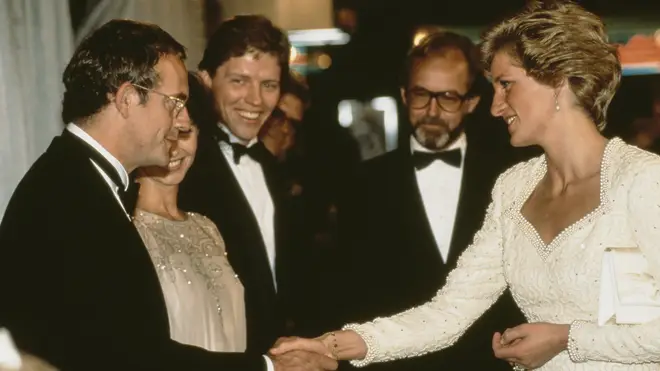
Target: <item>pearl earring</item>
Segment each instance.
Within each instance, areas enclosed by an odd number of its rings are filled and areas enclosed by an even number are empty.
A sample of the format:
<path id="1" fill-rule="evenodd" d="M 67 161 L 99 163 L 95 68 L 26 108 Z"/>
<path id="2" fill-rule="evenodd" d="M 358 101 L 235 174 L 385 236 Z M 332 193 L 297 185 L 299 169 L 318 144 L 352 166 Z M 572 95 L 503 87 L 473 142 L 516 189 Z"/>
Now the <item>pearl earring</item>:
<path id="1" fill-rule="evenodd" d="M 559 98 L 555 97 L 555 103 L 556 103 L 555 107 L 557 112 L 561 111 L 560 110 L 559 101 L 558 103 L 558 99 Z"/>

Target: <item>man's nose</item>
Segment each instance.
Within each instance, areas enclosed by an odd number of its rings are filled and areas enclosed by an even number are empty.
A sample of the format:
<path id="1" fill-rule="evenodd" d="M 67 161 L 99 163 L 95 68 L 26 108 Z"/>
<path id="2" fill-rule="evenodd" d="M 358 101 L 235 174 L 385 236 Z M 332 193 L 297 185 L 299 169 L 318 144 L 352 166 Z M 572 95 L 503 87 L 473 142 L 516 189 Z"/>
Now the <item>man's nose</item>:
<path id="1" fill-rule="evenodd" d="M 259 85 L 251 85 L 248 89 L 247 95 L 246 95 L 245 99 L 248 104 L 255 106 L 260 106 L 262 103 L 262 95 L 261 86 Z"/>
<path id="2" fill-rule="evenodd" d="M 441 109 L 440 108 L 438 103 L 437 98 L 434 97 L 430 98 L 429 103 L 427 108 L 427 112 L 428 116 L 434 117 L 438 117 L 440 114 Z"/>

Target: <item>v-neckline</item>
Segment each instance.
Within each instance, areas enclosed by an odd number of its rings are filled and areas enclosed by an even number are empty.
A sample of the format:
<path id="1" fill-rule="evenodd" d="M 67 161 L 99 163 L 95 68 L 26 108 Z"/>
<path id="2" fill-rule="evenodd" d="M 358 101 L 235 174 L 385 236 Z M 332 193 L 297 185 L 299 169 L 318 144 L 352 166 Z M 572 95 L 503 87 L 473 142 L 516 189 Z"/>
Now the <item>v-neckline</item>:
<path id="1" fill-rule="evenodd" d="M 610 155 L 613 146 L 621 140 L 614 138 L 607 142 L 601 158 L 600 168 L 599 197 L 599 203 L 597 207 L 593 209 L 571 224 L 567 226 L 554 236 L 549 243 L 544 242 L 537 229 L 523 214 L 522 209 L 547 172 L 547 161 L 544 157 L 527 184 L 525 190 L 521 194 L 519 200 L 516 204 L 516 217 L 524 232 L 536 248 L 541 258 L 545 260 L 555 249 L 569 237 L 586 226 L 592 223 L 595 216 L 604 213 L 609 206 L 609 200 L 608 193 L 610 181 L 609 177 Z"/>

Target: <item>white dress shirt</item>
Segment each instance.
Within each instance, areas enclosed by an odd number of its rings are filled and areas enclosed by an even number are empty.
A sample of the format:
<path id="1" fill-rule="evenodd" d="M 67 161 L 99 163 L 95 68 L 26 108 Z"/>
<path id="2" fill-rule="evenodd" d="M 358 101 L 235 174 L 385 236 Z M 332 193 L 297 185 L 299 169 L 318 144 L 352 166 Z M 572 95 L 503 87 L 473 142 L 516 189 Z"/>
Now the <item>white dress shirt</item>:
<path id="1" fill-rule="evenodd" d="M 82 129 L 78 126 L 70 122 L 66 127 L 69 132 L 82 140 L 91 146 L 105 158 L 117 171 L 120 176 L 125 192 L 128 188 L 129 176 L 126 170 L 120 162 L 97 141 Z M 119 187 L 114 182 L 109 175 L 104 172 L 100 166 L 90 159 L 91 162 L 106 182 L 114 194 L 117 201 L 130 220 L 130 216 L 122 203 L 118 193 Z"/>
<path id="2" fill-rule="evenodd" d="M 248 155 L 241 156 L 238 164 L 234 163 L 233 150 L 230 144 L 220 141 L 220 148 L 240 186 L 256 218 L 264 243 L 276 289 L 277 285 L 275 274 L 275 242 L 274 219 L 274 206 L 265 178 L 261 164 L 256 161 Z M 220 125 L 220 127 L 228 136 L 231 143 L 240 143 L 240 140 L 233 135 L 225 126 Z M 257 138 L 255 138 L 246 145 L 249 147 L 257 143 Z"/>
<path id="3" fill-rule="evenodd" d="M 415 171 L 417 182 L 428 220 L 439 251 L 444 262 L 447 262 L 454 228 L 463 175 L 463 167 L 467 145 L 467 140 L 464 133 L 445 150 L 460 149 L 462 156 L 460 167 L 455 167 L 440 160 L 435 161 L 423 169 Z M 415 138 L 411 135 L 411 151 L 433 152 L 419 144 Z"/>

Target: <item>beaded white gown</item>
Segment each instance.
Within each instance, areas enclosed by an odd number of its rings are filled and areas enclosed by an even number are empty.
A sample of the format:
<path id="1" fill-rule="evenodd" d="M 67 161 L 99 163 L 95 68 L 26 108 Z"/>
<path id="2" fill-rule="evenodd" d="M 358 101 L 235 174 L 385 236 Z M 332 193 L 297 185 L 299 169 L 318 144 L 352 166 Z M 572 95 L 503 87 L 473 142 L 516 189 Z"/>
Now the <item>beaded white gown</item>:
<path id="1" fill-rule="evenodd" d="M 550 244 L 545 245 L 534 228 L 521 214 L 521 208 L 546 172 L 545 156 L 516 165 L 500 176 L 493 190 L 493 199 L 482 228 L 476 235 L 472 245 L 461 256 L 456 269 L 450 273 L 446 284 L 430 302 L 389 318 L 380 318 L 366 324 L 345 326 L 358 332 L 368 344 L 368 353 L 364 360 L 352 363 L 359 365 L 416 356 L 450 346 L 488 308 L 508 286 L 529 322 L 542 322 L 570 324 L 580 320 L 581 326 L 572 326 L 572 345 L 576 348 L 572 358 L 565 350 L 537 370 L 552 371 L 569 371 L 660 370 L 660 320 L 633 326 L 611 325 L 597 326 L 601 267 L 604 250 L 608 247 L 639 247 L 648 261 L 655 282 L 660 288 L 660 157 L 631 146 L 616 138 L 609 141 L 602 159 L 600 206 L 558 235 Z"/>
<path id="2" fill-rule="evenodd" d="M 138 209 L 133 221 L 144 242 L 155 266 L 164 296 L 169 318 L 171 339 L 182 343 L 197 346 L 211 351 L 222 352 L 244 352 L 246 347 L 246 323 L 244 297 L 244 289 L 238 277 L 234 272 L 227 258 L 224 243 L 214 223 L 204 216 L 194 213 L 187 213 L 187 219 L 183 221 L 170 220 Z"/>

